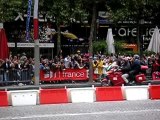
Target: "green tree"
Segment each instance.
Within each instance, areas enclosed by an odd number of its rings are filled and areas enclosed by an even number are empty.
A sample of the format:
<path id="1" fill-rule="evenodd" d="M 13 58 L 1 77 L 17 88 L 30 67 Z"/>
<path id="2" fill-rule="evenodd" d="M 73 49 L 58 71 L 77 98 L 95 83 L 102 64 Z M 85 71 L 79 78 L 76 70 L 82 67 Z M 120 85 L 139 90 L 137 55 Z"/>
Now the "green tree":
<path id="1" fill-rule="evenodd" d="M 16 17 L 18 14 L 18 13 L 20 10 L 22 4 L 22 0 L 0 0 L 0 22 L 4 23 L 5 22 L 13 21 Z"/>
<path id="2" fill-rule="evenodd" d="M 122 0 L 120 1 L 114 0 L 110 1 L 109 0 L 108 5 L 107 3 L 109 9 L 112 14 L 112 18 L 115 22 L 121 20 L 135 20 L 137 21 L 141 19 L 150 20 L 154 23 L 155 23 L 159 24 L 160 16 L 160 1 L 158 0 Z"/>
<path id="3" fill-rule="evenodd" d="M 107 54 L 106 49 L 107 49 L 106 40 L 102 39 L 102 40 L 93 41 L 93 53 L 96 54 L 97 52 L 101 52 L 103 54 Z"/>

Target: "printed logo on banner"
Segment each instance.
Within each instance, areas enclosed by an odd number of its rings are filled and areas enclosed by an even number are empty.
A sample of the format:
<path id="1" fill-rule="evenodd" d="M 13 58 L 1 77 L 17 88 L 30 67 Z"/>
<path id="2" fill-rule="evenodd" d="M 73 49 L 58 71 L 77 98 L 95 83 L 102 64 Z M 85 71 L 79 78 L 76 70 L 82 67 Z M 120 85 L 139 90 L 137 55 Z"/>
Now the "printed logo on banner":
<path id="1" fill-rule="evenodd" d="M 47 72 L 41 71 L 41 75 L 40 75 L 42 80 L 47 80 L 45 81 L 50 80 L 84 80 L 88 79 L 88 73 L 86 69 L 65 69 L 67 70 L 52 72 L 54 71 Z"/>

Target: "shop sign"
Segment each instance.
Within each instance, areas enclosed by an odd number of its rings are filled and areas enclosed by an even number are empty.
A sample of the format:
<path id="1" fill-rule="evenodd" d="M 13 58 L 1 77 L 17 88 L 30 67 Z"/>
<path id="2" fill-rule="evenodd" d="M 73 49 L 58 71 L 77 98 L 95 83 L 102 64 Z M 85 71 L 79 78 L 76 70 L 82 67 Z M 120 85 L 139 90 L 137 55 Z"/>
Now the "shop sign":
<path id="1" fill-rule="evenodd" d="M 20 48 L 22 47 L 27 48 L 33 48 L 34 47 L 34 43 L 17 43 L 17 47 L 21 47 Z M 54 48 L 54 43 L 39 43 L 39 47 L 42 48 Z"/>
<path id="2" fill-rule="evenodd" d="M 15 43 L 8 43 L 8 47 L 15 47 Z"/>

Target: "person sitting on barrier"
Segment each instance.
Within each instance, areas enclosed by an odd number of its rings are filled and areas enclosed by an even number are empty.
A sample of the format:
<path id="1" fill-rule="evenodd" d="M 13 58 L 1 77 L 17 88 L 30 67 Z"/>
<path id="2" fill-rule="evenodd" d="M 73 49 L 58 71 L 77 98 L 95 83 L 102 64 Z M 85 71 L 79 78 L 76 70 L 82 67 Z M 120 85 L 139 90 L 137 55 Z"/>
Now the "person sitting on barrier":
<path id="1" fill-rule="evenodd" d="M 108 64 L 106 61 L 103 63 L 103 67 L 102 78 L 102 82 L 106 84 L 106 85 L 110 85 L 110 80 L 108 76 L 108 70 L 107 72 Z"/>
<path id="2" fill-rule="evenodd" d="M 110 59 L 108 65 L 107 70 L 107 74 L 110 74 L 116 71 L 117 71 L 117 70 L 119 66 L 119 61 L 116 59 Z"/>
<path id="3" fill-rule="evenodd" d="M 122 59 L 122 63 L 120 67 L 120 71 L 122 72 L 122 77 L 126 84 L 130 83 L 129 82 L 128 77 L 129 79 L 129 71 L 131 70 L 131 66 L 129 61 L 128 58 L 129 57 L 125 57 Z"/>
<path id="4" fill-rule="evenodd" d="M 110 58 L 108 58 L 107 64 L 108 62 L 108 67 L 106 68 L 107 72 L 108 73 L 112 68 L 115 63 L 112 62 L 114 61 Z"/>
<path id="5" fill-rule="evenodd" d="M 108 65 L 105 61 L 103 64 L 103 69 L 102 76 L 103 80 L 106 79 L 108 80 L 109 79 L 107 75 L 107 69 Z"/>
<path id="6" fill-rule="evenodd" d="M 139 55 L 134 55 L 131 61 L 131 70 L 129 72 L 129 78 L 132 83 L 136 82 L 133 80 L 135 80 L 135 76 L 141 71 L 141 66 L 140 59 Z"/>

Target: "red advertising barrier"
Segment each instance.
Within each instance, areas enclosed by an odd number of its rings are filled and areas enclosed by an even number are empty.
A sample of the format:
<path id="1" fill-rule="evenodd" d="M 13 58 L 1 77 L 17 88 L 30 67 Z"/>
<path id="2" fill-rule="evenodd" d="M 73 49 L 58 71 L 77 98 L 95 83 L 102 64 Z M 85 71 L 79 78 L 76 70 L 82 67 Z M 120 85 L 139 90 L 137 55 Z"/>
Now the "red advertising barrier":
<path id="1" fill-rule="evenodd" d="M 160 80 L 160 72 L 156 72 L 158 71 L 152 73 L 152 79 L 155 80 Z"/>
<path id="2" fill-rule="evenodd" d="M 110 73 L 108 76 L 111 81 L 112 82 L 114 86 L 122 86 L 125 82 L 121 76 L 122 76 L 122 73 L 120 72 L 112 72 L 114 73 Z"/>
<path id="3" fill-rule="evenodd" d="M 88 80 L 88 74 L 87 69 L 67 69 L 60 71 L 61 70 L 57 71 L 50 71 L 46 72 L 42 70 L 40 72 L 40 80 L 43 81 L 47 81 L 62 80 Z"/>
<path id="4" fill-rule="evenodd" d="M 151 100 L 156 99 L 160 99 L 160 85 L 153 85 L 149 87 L 150 99 L 153 99 Z"/>
<path id="5" fill-rule="evenodd" d="M 141 83 L 145 81 L 146 81 L 146 77 L 145 74 L 139 74 L 137 75 L 136 76 L 136 81 L 137 83 Z"/>
<path id="6" fill-rule="evenodd" d="M 7 92 L 5 91 L 0 91 L 0 107 L 3 106 L 8 106 L 8 101 Z"/>
<path id="7" fill-rule="evenodd" d="M 115 87 L 97 87 L 96 90 L 96 101 L 117 101 L 124 100 L 122 92 L 121 87 L 117 87 L 119 86 Z"/>
<path id="8" fill-rule="evenodd" d="M 43 89 L 41 90 L 40 91 L 40 104 L 53 104 L 64 103 L 68 103 L 68 101 L 67 90 L 65 89 Z"/>

